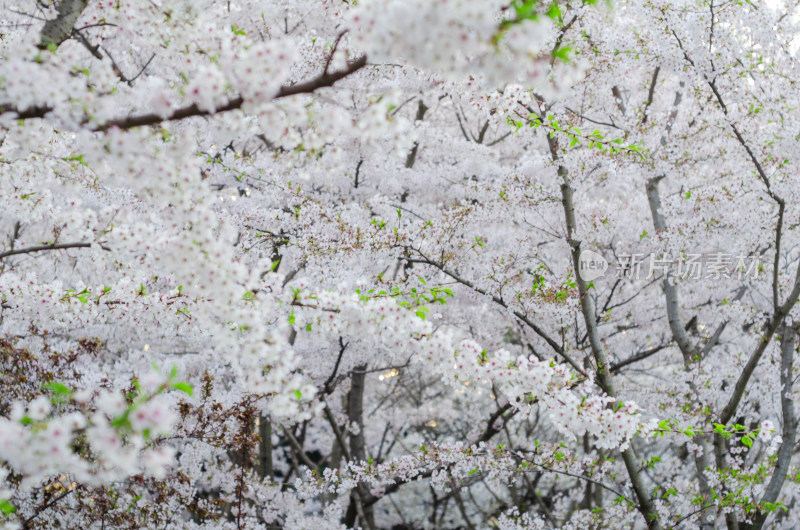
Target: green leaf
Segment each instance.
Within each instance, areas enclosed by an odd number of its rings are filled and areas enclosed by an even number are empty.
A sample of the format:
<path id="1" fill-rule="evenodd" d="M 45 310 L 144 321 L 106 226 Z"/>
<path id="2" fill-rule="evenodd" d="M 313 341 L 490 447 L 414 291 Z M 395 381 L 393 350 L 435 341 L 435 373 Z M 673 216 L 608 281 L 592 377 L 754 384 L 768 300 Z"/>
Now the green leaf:
<path id="1" fill-rule="evenodd" d="M 550 18 L 554 20 L 560 20 L 562 16 L 562 13 L 557 3 L 553 2 L 550 6 L 546 14 Z"/>
<path id="2" fill-rule="evenodd" d="M 79 155 L 73 155 L 66 157 L 63 158 L 64 161 L 73 161 L 77 162 L 81 165 L 88 167 L 88 163 L 85 162 L 82 154 L 77 154 Z"/>
<path id="3" fill-rule="evenodd" d="M 190 384 L 183 382 L 177 382 L 172 385 L 172 388 L 183 392 L 190 396 L 193 396 L 193 388 Z"/>
<path id="4" fill-rule="evenodd" d="M 16 511 L 16 507 L 13 506 L 8 500 L 4 499 L 0 499 L 0 511 L 5 515 L 10 515 Z"/>
<path id="5" fill-rule="evenodd" d="M 42 384 L 42 388 L 45 390 L 49 390 L 57 396 L 62 397 L 70 396 L 73 393 L 70 389 L 61 383 L 53 381 Z"/>
<path id="6" fill-rule="evenodd" d="M 129 413 L 127 410 L 125 413 L 113 419 L 109 424 L 119 430 L 130 430 L 131 426 L 130 422 L 128 418 Z"/>
<path id="7" fill-rule="evenodd" d="M 302 396 L 302 394 L 300 390 L 294 390 L 293 392 L 298 401 L 301 400 Z"/>
<path id="8" fill-rule="evenodd" d="M 564 62 L 570 62 L 569 54 L 572 52 L 572 48 L 568 46 L 560 47 L 553 51 L 553 58 L 561 60 Z"/>

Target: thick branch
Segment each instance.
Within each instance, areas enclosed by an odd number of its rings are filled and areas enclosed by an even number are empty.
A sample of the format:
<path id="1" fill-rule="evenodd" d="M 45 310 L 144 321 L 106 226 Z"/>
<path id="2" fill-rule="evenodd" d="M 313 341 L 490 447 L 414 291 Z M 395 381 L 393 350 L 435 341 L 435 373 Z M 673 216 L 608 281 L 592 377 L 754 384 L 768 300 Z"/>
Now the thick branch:
<path id="1" fill-rule="evenodd" d="M 366 461 L 366 446 L 364 434 L 363 410 L 363 402 L 366 378 L 366 364 L 362 364 L 353 370 L 347 408 L 349 424 L 357 426 L 357 432 L 351 432 L 349 438 L 351 458 L 358 464 Z M 371 507 L 365 505 L 363 499 L 370 494 L 364 484 L 358 484 L 354 491 L 343 521 L 346 526 L 353 527 L 356 521 L 356 516 L 362 519 L 362 523 L 369 528 L 375 528 L 374 513 Z"/>
<path id="2" fill-rule="evenodd" d="M 61 0 L 57 6 L 57 17 L 46 22 L 41 32 L 39 48 L 47 48 L 50 46 L 58 46 L 71 35 L 75 24 L 82 13 L 89 3 L 88 0 Z"/>
<path id="3" fill-rule="evenodd" d="M 558 165 L 558 175 L 563 179 L 561 185 L 562 203 L 567 231 L 567 240 L 570 245 L 575 276 L 580 298 L 581 308 L 593 358 L 597 366 L 597 374 L 600 385 L 609 396 L 616 397 L 615 391 L 606 355 L 600 340 L 594 307 L 588 293 L 586 282 L 580 277 L 580 241 L 575 239 L 577 227 L 572 189 L 568 181 L 568 170 L 560 163 L 557 142 L 554 137 L 547 136 L 552 161 Z M 626 469 L 638 501 L 637 508 L 644 518 L 649 529 L 658 530 L 662 528 L 655 505 L 643 481 L 638 462 L 632 448 L 630 447 L 621 453 Z"/>
<path id="4" fill-rule="evenodd" d="M 577 230 L 574 207 L 572 188 L 566 180 L 561 185 L 563 207 L 567 229 L 567 239 L 571 248 L 574 270 L 579 293 L 583 317 L 589 339 L 590 346 L 597 368 L 598 379 L 602 388 L 610 397 L 616 397 L 615 391 L 606 355 L 600 340 L 594 308 L 588 293 L 587 285 L 578 272 L 580 259 L 580 241 L 573 238 Z M 639 468 L 639 463 L 631 447 L 622 452 L 623 461 L 638 501 L 637 507 L 647 523 L 648 527 L 653 530 L 662 528 L 658 518 L 658 512 L 643 481 Z M 551 153 L 556 161 L 558 160 L 555 146 L 551 143 Z M 559 174 L 566 178 L 566 169 L 559 165 Z"/>
<path id="5" fill-rule="evenodd" d="M 671 272 L 668 272 L 662 284 L 666 300 L 666 307 L 669 325 L 672 335 L 682 354 L 684 361 L 684 366 L 688 367 L 694 354 L 694 348 L 681 322 L 677 288 L 671 280 Z M 666 228 L 665 220 L 660 211 L 661 202 L 658 185 L 663 176 L 659 176 L 651 179 L 647 182 L 646 189 L 654 226 L 657 232 L 663 232 Z"/>
<path id="6" fill-rule="evenodd" d="M 275 481 L 272 454 L 272 430 L 269 416 L 260 413 L 258 426 L 259 438 L 259 447 L 258 445 L 259 457 L 258 461 L 259 465 L 258 470 L 260 478 L 267 479 L 271 482 Z"/>
<path id="7" fill-rule="evenodd" d="M 669 346 L 669 344 L 662 344 L 637 353 L 626 359 L 612 364 L 608 370 L 613 373 L 618 371 L 624 367 L 633 364 L 650 357 Z"/>
<path id="8" fill-rule="evenodd" d="M 650 87 L 648 93 L 648 98 L 645 104 L 642 120 L 642 124 L 645 124 L 647 122 L 649 115 L 649 109 L 652 102 L 654 98 L 654 94 L 657 80 L 660 72 L 660 66 L 657 66 L 654 72 L 651 80 Z"/>
<path id="9" fill-rule="evenodd" d="M 35 253 L 43 251 L 52 250 L 76 248 L 89 248 L 94 244 L 90 242 L 77 242 L 75 243 L 54 244 L 46 245 L 42 245 L 19 249 L 14 249 L 3 252 L 0 252 L 0 259 L 15 255 Z M 111 249 L 101 245 L 100 248 L 107 251 Z"/>
<path id="10" fill-rule="evenodd" d="M 156 114 L 146 114 L 135 116 L 129 116 L 111 120 L 89 129 L 98 132 L 114 128 L 126 130 L 132 128 L 159 124 L 165 122 L 182 120 L 188 118 L 210 116 L 229 111 L 240 109 L 246 101 L 241 97 L 236 97 L 213 110 L 201 109 L 195 104 L 178 109 L 166 117 Z M 354 61 L 349 63 L 346 69 L 335 72 L 325 72 L 310 80 L 296 84 L 282 87 L 274 99 L 282 98 L 300 94 L 312 93 L 321 88 L 332 86 L 338 81 L 355 73 L 366 65 L 366 56 L 362 56 Z M 52 107 L 47 106 L 18 109 L 0 104 L 0 113 L 13 112 L 18 119 L 42 118 L 52 111 Z"/>
<path id="11" fill-rule="evenodd" d="M 405 168 L 411 168 L 414 166 L 419 147 L 419 142 L 415 142 L 412 148 L 408 154 L 405 163 Z M 423 120 L 426 113 L 429 107 L 425 105 L 421 98 L 418 102 L 418 106 L 415 118 L 415 122 L 419 122 Z"/>
<path id="12" fill-rule="evenodd" d="M 398 477 L 394 479 L 394 483 L 387 485 L 381 497 L 370 495 L 362 500 L 365 507 L 371 506 L 383 498 L 398 490 L 404 484 L 421 479 L 430 477 L 433 473 L 433 469 L 428 469 L 413 478 L 402 478 Z M 487 442 L 501 430 L 495 430 L 492 426 L 499 417 L 508 410 L 512 406 L 508 405 L 499 409 L 488 419 L 486 428 L 483 435 L 479 439 L 477 443 L 481 442 Z"/>
<path id="13" fill-rule="evenodd" d="M 284 432 L 286 435 L 295 452 L 300 459 L 309 469 L 313 470 L 317 470 L 317 466 L 310 460 L 299 441 L 295 437 L 292 433 L 290 429 L 284 427 Z"/>
<path id="14" fill-rule="evenodd" d="M 157 124 L 166 121 L 174 121 L 196 116 L 207 116 L 238 109 L 243 105 L 244 101 L 243 97 L 237 97 L 213 111 L 198 108 L 195 104 L 177 110 L 171 115 L 165 118 L 155 114 L 149 114 L 112 120 L 99 126 L 94 130 L 101 131 L 116 127 L 120 129 L 129 129 L 135 127 Z M 366 65 L 366 56 L 362 56 L 349 64 L 346 69 L 335 72 L 324 72 L 315 78 L 302 83 L 282 87 L 274 98 L 277 99 L 300 94 L 311 93 L 321 88 L 332 86 L 338 81 L 356 72 Z"/>
<path id="15" fill-rule="evenodd" d="M 350 461 L 351 459 L 349 451 L 343 434 L 339 426 L 336 421 L 335 416 L 326 401 L 324 404 L 324 413 L 326 418 L 330 424 L 345 460 Z"/>
<path id="16" fill-rule="evenodd" d="M 781 306 L 771 320 L 766 330 L 749 359 L 738 379 L 733 392 L 728 402 L 720 414 L 719 423 L 725 424 L 731 420 L 737 409 L 750 378 L 773 335 L 781 324 L 784 318 L 794 306 L 800 296 L 800 263 L 797 269 L 793 288 L 785 303 Z"/>
<path id="17" fill-rule="evenodd" d="M 762 506 L 766 503 L 775 503 L 782 488 L 788 473 L 796 438 L 797 423 L 795 415 L 793 400 L 793 360 L 796 347 L 796 330 L 787 325 L 783 325 L 781 332 L 781 370 L 780 375 L 782 387 L 781 398 L 782 417 L 783 421 L 782 432 L 782 442 L 778 454 L 777 464 L 769 483 L 761 499 Z M 752 526 L 755 529 L 761 529 L 770 513 L 760 511 Z"/>

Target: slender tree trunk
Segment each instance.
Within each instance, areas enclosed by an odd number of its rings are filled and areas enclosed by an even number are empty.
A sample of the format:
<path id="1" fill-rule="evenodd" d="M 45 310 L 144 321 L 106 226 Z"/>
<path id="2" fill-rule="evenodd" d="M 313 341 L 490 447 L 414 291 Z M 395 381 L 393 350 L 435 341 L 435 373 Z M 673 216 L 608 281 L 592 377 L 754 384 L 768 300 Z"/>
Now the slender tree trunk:
<path id="1" fill-rule="evenodd" d="M 781 386 L 782 429 L 781 433 L 782 441 L 778 454 L 777 464 L 770 481 L 761 499 L 762 506 L 766 503 L 776 503 L 789 470 L 796 439 L 797 423 L 792 396 L 793 386 L 793 360 L 796 349 L 796 329 L 784 323 L 781 330 L 781 366 L 780 370 Z M 761 529 L 770 515 L 769 511 L 759 511 L 753 523 L 747 527 L 756 530 Z"/>
<path id="2" fill-rule="evenodd" d="M 350 454 L 353 461 L 358 462 L 367 462 L 366 445 L 364 435 L 363 410 L 363 402 L 367 365 L 363 364 L 354 368 L 351 380 L 351 387 L 348 397 L 348 422 L 357 426 L 357 433 L 351 432 L 349 438 Z M 373 506 L 363 506 L 363 499 L 369 498 L 369 492 L 364 484 L 360 484 L 352 493 L 344 523 L 348 526 L 353 526 L 357 517 L 362 519 L 362 524 L 368 528 L 375 530 Z"/>
<path id="3" fill-rule="evenodd" d="M 561 186 L 562 198 L 562 205 L 564 210 L 567 229 L 567 239 L 572 251 L 573 266 L 579 293 L 583 319 L 586 326 L 591 350 L 596 366 L 598 382 L 609 397 L 616 397 L 616 393 L 606 354 L 598 333 L 596 316 L 586 283 L 579 274 L 580 249 L 580 241 L 574 239 L 577 229 L 572 189 L 567 179 L 567 169 L 559 164 L 558 169 L 559 174 L 564 180 Z M 638 502 L 637 508 L 644 518 L 649 529 L 658 530 L 662 528 L 654 502 L 644 482 L 639 467 L 639 462 L 631 446 L 621 453 L 625 466 Z M 549 138 L 551 153 L 554 161 L 558 162 L 557 147 L 553 139 Z"/>
<path id="4" fill-rule="evenodd" d="M 272 432 L 271 423 L 269 417 L 260 413 L 259 418 L 258 430 L 260 439 L 259 442 L 259 464 L 258 471 L 262 480 L 267 479 L 271 482 L 274 482 L 274 473 L 272 455 L 272 439 L 271 441 Z"/>

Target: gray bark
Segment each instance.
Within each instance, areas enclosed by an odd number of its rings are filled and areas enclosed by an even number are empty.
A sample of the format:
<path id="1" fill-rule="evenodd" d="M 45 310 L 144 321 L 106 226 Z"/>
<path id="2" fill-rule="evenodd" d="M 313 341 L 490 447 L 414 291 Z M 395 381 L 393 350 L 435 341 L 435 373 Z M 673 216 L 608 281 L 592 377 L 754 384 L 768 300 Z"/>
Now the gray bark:
<path id="1" fill-rule="evenodd" d="M 58 4 L 56 9 L 58 14 L 56 18 L 46 22 L 41 32 L 39 47 L 46 48 L 53 45 L 57 47 L 70 36 L 78 19 L 88 4 L 88 0 L 61 0 Z"/>
<path id="2" fill-rule="evenodd" d="M 776 502 L 788 473 L 796 438 L 797 424 L 792 396 L 793 384 L 793 360 L 796 347 L 796 330 L 790 326 L 783 324 L 781 331 L 781 403 L 783 424 L 781 433 L 782 441 L 778 454 L 776 467 L 768 485 L 761 499 L 761 504 Z M 751 527 L 756 530 L 760 530 L 771 513 L 760 511 L 756 517 Z"/>

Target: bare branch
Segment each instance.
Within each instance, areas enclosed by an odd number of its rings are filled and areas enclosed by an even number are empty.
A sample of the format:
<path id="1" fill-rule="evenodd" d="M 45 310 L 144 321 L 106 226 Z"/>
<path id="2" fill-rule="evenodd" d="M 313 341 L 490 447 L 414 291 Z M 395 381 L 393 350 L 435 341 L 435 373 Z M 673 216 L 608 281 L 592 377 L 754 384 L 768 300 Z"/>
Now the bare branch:
<path id="1" fill-rule="evenodd" d="M 781 395 L 782 423 L 782 442 L 778 454 L 777 464 L 769 483 L 761 499 L 761 504 L 770 503 L 775 503 L 786 479 L 793 454 L 797 431 L 797 427 L 793 399 L 793 360 L 796 347 L 796 339 L 797 331 L 794 327 L 784 324 L 781 331 L 781 359 L 780 376 L 782 387 Z M 759 512 L 751 526 L 757 530 L 761 529 L 769 516 L 769 512 Z"/>
<path id="2" fill-rule="evenodd" d="M 445 274 L 461 284 L 476 292 L 489 297 L 497 304 L 507 309 L 517 318 L 529 327 L 538 335 L 547 342 L 550 347 L 572 366 L 572 368 L 585 377 L 587 377 L 582 367 L 567 354 L 563 348 L 525 314 L 517 310 L 510 308 L 506 302 L 497 296 L 490 294 L 454 272 L 448 269 L 442 264 L 434 261 L 422 256 L 422 258 L 404 258 L 411 263 L 421 263 L 430 265 L 435 267 Z"/>
<path id="3" fill-rule="evenodd" d="M 653 101 L 654 97 L 654 93 L 656 84 L 660 71 L 660 66 L 657 66 L 654 72 L 651 80 L 650 87 L 648 93 L 648 97 L 644 108 L 642 120 L 642 124 L 646 124 L 649 116 L 649 108 Z"/>
<path id="4" fill-rule="evenodd" d="M 613 373 L 618 371 L 622 368 L 631 364 L 633 364 L 648 358 L 668 347 L 671 343 L 666 343 L 647 349 L 635 354 L 628 358 L 610 365 L 609 371 Z"/>
<path id="5" fill-rule="evenodd" d="M 165 122 L 182 120 L 186 118 L 211 116 L 221 113 L 239 109 L 244 105 L 244 98 L 238 97 L 232 99 L 213 110 L 207 109 L 201 109 L 195 104 L 178 109 L 166 117 L 156 114 L 145 114 L 114 119 L 90 128 L 91 131 L 101 132 L 112 128 L 116 128 L 124 130 L 144 126 L 155 125 Z M 350 63 L 346 69 L 335 72 L 325 72 L 310 80 L 293 85 L 288 85 L 281 88 L 274 99 L 278 99 L 295 95 L 311 93 L 321 88 L 330 87 L 340 80 L 351 75 L 365 66 L 367 61 L 366 56 L 362 56 Z M 53 110 L 50 106 L 30 107 L 23 109 L 18 109 L 5 105 L 0 105 L 0 113 L 12 112 L 20 120 L 44 117 Z"/>
<path id="6" fill-rule="evenodd" d="M 0 253 L 0 259 L 15 255 L 35 253 L 43 251 L 76 248 L 88 248 L 98 244 L 97 243 L 85 242 L 78 242 L 74 243 L 54 244 L 36 246 L 19 249 L 14 249 L 3 252 Z M 110 249 L 102 245 L 98 245 L 104 250 L 109 251 Z"/>

